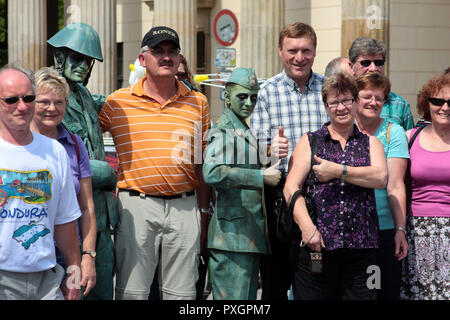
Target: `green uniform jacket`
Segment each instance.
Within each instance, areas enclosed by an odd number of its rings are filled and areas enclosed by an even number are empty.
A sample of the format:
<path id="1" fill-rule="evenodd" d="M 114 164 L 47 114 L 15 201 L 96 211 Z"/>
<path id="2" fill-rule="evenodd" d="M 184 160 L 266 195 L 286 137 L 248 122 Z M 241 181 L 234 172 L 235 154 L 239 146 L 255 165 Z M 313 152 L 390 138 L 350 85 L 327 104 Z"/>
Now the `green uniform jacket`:
<path id="1" fill-rule="evenodd" d="M 97 96 L 95 101 L 87 88 L 77 83 L 75 89 L 70 91 L 68 103 L 62 123 L 69 132 L 79 135 L 83 141 L 88 151 L 91 166 L 93 174 L 92 179 L 93 196 L 97 223 L 97 232 L 109 230 L 110 226 L 115 227 L 118 221 L 118 208 L 112 192 L 116 187 L 117 174 L 105 160 L 105 155 L 102 131 L 99 123 L 98 112 L 101 108 L 105 99 L 105 96 Z"/>
<path id="2" fill-rule="evenodd" d="M 217 122 L 208 133 L 208 145 L 206 151 L 206 156 L 203 166 L 203 173 L 205 182 L 216 189 L 216 208 L 209 225 L 208 236 L 208 248 L 226 251 L 238 252 L 259 253 L 263 254 L 267 253 L 267 239 L 266 216 L 263 201 L 263 193 L 264 189 L 263 174 L 259 160 L 257 142 L 247 126 L 240 121 L 231 110 L 226 109 Z"/>

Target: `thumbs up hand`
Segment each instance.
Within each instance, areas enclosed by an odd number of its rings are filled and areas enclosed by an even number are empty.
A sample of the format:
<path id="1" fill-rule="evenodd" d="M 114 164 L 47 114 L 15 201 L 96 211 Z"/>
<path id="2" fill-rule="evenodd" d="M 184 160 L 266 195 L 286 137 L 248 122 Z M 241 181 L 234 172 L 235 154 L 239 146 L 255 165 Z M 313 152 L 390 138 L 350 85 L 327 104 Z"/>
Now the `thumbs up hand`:
<path id="1" fill-rule="evenodd" d="M 320 182 L 326 182 L 332 179 L 338 178 L 341 176 L 342 170 L 342 165 L 326 160 L 323 159 L 315 155 L 314 158 L 316 164 L 312 166 L 312 169 Z"/>
<path id="2" fill-rule="evenodd" d="M 281 160 L 280 158 L 275 164 L 268 168 L 263 171 L 264 179 L 264 183 L 271 186 L 277 186 L 279 182 L 281 179 L 281 172 L 278 168 L 280 164 Z"/>
<path id="3" fill-rule="evenodd" d="M 270 148 L 271 153 L 271 157 L 276 159 L 280 159 L 284 158 L 288 156 L 289 148 L 289 144 L 288 139 L 284 137 L 284 130 L 282 126 L 278 126 L 278 135 L 272 140 L 272 144 Z"/>

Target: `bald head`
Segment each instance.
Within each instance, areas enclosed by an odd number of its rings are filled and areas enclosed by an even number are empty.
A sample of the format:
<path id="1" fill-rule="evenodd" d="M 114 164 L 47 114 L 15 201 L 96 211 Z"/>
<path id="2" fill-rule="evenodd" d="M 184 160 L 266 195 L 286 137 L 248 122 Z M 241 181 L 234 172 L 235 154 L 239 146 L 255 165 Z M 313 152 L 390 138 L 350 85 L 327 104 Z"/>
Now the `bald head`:
<path id="1" fill-rule="evenodd" d="M 25 80 L 26 78 L 30 85 L 32 89 L 33 94 L 35 94 L 36 87 L 35 86 L 35 79 L 33 73 L 20 67 L 15 66 L 11 65 L 6 65 L 0 69 L 0 96 L 2 96 L 1 92 L 4 86 L 8 83 L 14 83 L 17 79 L 21 79 Z"/>
<path id="2" fill-rule="evenodd" d="M 325 72 L 325 77 L 328 77 L 334 74 L 340 73 L 342 72 L 346 72 L 353 76 L 355 75 L 355 74 L 351 66 L 351 63 L 349 59 L 344 57 L 339 57 L 330 61 L 326 67 Z"/>
<path id="3" fill-rule="evenodd" d="M 32 141 L 32 136 L 30 128 L 30 124 L 34 116 L 35 104 L 35 90 L 33 86 L 33 77 L 25 71 L 19 68 L 13 67 L 5 67 L 0 70 L 0 134 L 4 140 L 10 143 L 18 145 L 26 145 Z"/>

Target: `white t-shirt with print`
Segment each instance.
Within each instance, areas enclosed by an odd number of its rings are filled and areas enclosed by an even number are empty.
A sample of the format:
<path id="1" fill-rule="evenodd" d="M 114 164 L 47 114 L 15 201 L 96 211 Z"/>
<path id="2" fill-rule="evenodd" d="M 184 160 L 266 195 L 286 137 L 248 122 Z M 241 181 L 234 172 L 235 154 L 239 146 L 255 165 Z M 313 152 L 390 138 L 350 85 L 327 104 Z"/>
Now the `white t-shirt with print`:
<path id="1" fill-rule="evenodd" d="M 65 150 L 57 141 L 33 132 L 33 142 L 25 146 L 18 146 L 10 144 L 0 138 L 0 270 L 16 272 L 36 272 L 50 269 L 56 265 L 54 246 L 54 226 L 71 222 L 80 217 L 81 213 L 79 208 L 72 177 L 69 160 Z"/>

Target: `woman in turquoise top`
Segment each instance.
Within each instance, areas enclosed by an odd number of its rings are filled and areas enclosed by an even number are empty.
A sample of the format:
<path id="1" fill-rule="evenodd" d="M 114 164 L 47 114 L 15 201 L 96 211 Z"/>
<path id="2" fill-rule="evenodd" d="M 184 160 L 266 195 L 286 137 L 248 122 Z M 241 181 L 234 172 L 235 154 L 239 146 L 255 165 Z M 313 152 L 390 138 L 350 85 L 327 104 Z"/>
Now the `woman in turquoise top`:
<path id="1" fill-rule="evenodd" d="M 356 79 L 358 90 L 358 108 L 356 118 L 357 124 L 362 133 L 377 137 L 383 144 L 387 160 L 388 174 L 388 183 L 386 188 L 375 190 L 376 203 L 380 229 L 379 238 L 379 248 L 377 254 L 377 263 L 381 271 L 381 287 L 378 293 L 378 299 L 399 300 L 401 272 L 401 260 L 407 256 L 407 244 L 405 231 L 406 217 L 406 196 L 404 180 L 409 155 L 407 139 L 403 128 L 380 117 L 384 102 L 389 96 L 391 84 L 388 78 L 378 73 L 366 73 Z"/>

